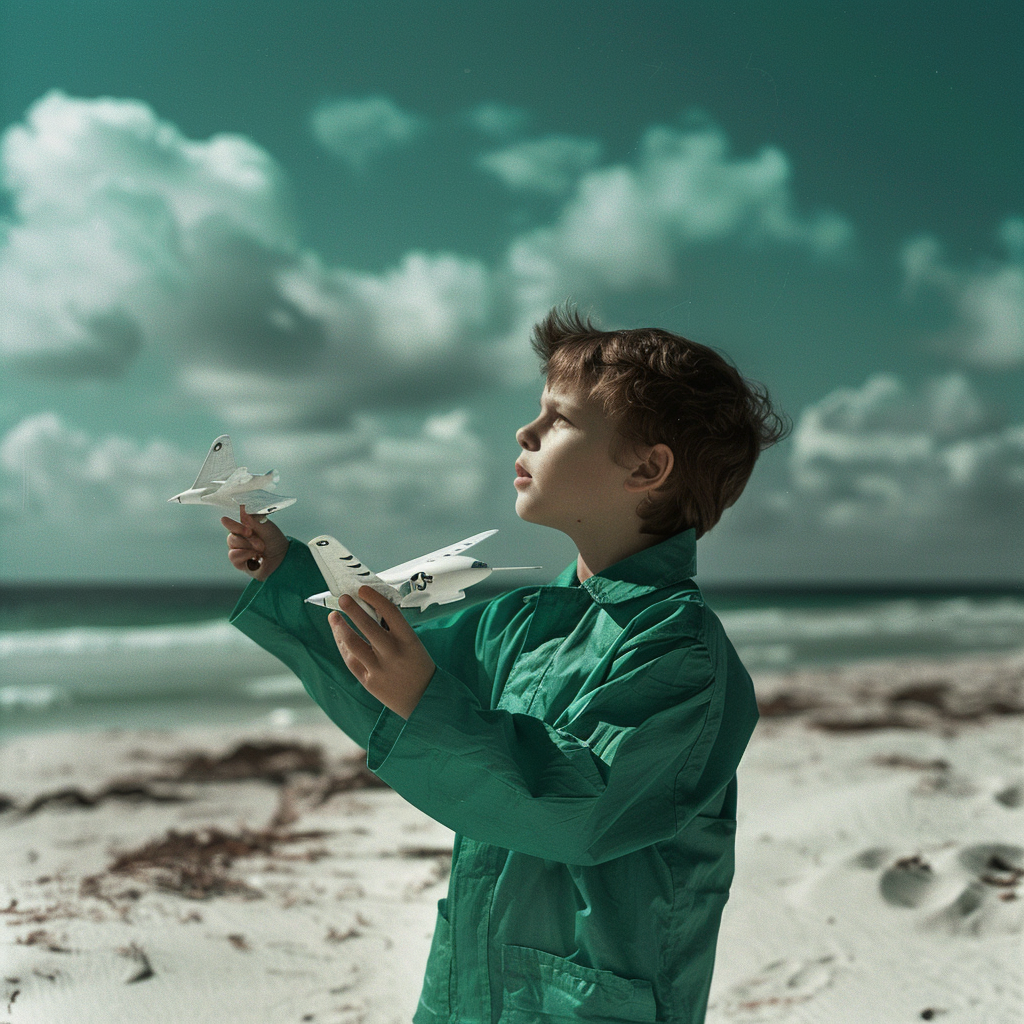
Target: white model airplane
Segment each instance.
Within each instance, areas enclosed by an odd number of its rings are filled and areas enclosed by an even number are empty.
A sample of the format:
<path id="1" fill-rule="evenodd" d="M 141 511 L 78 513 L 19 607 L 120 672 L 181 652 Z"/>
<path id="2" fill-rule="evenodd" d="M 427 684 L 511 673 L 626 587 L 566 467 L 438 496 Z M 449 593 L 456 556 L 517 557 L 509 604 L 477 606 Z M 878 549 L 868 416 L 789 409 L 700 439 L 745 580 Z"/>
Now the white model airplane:
<path id="1" fill-rule="evenodd" d="M 269 493 L 278 482 L 278 474 L 272 471 L 262 475 L 250 474 L 246 468 L 236 466 L 229 435 L 224 434 L 217 438 L 212 445 L 195 482 L 191 488 L 167 500 L 173 502 L 210 505 L 234 511 L 242 504 L 252 516 L 266 516 L 294 503 L 296 498 Z"/>
<path id="2" fill-rule="evenodd" d="M 461 553 L 499 531 L 490 530 L 375 574 L 364 565 L 343 545 L 332 536 L 322 535 L 309 541 L 309 548 L 330 589 L 305 599 L 309 603 L 339 610 L 339 598 L 347 594 L 353 597 L 362 608 L 379 620 L 372 608 L 356 596 L 360 587 L 369 586 L 400 608 L 415 607 L 423 610 L 433 604 L 445 605 L 465 598 L 465 589 L 483 580 L 495 571 L 539 569 L 541 566 L 517 567 L 492 567 Z"/>

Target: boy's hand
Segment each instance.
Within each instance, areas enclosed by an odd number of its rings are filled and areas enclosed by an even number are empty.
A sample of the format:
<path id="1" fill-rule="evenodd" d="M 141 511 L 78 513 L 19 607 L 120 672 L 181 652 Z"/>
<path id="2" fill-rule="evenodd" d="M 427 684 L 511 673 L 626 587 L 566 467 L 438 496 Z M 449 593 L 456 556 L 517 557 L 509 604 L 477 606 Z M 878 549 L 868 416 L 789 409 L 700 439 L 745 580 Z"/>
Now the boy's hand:
<path id="1" fill-rule="evenodd" d="M 435 665 L 420 640 L 399 610 L 387 599 L 369 587 L 361 587 L 358 596 L 375 610 L 385 625 L 380 625 L 349 596 L 342 597 L 340 603 L 345 614 L 364 636 L 359 636 L 338 612 L 331 612 L 329 622 L 344 663 L 364 688 L 402 718 L 407 719 L 417 705 L 435 670 Z"/>
<path id="2" fill-rule="evenodd" d="M 269 577 L 283 561 L 289 545 L 288 539 L 279 528 L 268 520 L 262 522 L 247 513 L 243 504 L 239 514 L 240 522 L 225 516 L 220 519 L 221 523 L 228 531 L 227 543 L 229 550 L 229 560 L 235 568 L 260 581 Z"/>

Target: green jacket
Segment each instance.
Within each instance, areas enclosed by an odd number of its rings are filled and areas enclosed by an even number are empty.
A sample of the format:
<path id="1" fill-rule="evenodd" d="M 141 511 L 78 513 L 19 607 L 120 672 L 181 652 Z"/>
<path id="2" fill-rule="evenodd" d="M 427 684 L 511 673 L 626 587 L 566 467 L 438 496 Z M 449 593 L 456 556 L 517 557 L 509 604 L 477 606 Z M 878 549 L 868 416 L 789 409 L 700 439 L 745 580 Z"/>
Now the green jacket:
<path id="1" fill-rule="evenodd" d="M 456 832 L 448 898 L 441 901 L 415 1024 L 536 1024 L 540 1022 L 703 1022 L 719 924 L 733 874 L 737 766 L 758 717 L 751 680 L 691 577 L 695 570 L 695 536 L 690 530 L 630 557 L 580 584 L 573 563 L 550 585 L 520 589 L 415 628 L 438 668 L 408 722 L 371 697 L 345 669 L 322 610 L 301 600 L 323 586 L 307 547 L 294 541 L 284 562 L 265 584 L 249 584 L 231 618 L 235 625 L 288 665 L 331 718 L 367 752 L 368 766 L 407 800 Z"/>

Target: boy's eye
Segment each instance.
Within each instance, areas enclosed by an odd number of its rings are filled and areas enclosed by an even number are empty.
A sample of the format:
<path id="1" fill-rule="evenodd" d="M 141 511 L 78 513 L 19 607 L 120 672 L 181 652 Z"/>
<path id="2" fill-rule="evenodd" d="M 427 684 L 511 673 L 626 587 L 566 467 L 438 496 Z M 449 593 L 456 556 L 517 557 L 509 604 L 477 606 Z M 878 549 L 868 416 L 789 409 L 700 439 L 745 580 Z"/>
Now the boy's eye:
<path id="1" fill-rule="evenodd" d="M 556 409 L 549 406 L 546 409 L 542 403 L 541 408 L 541 416 L 547 415 L 552 423 L 562 422 L 569 425 L 573 425 L 569 419 Z"/>

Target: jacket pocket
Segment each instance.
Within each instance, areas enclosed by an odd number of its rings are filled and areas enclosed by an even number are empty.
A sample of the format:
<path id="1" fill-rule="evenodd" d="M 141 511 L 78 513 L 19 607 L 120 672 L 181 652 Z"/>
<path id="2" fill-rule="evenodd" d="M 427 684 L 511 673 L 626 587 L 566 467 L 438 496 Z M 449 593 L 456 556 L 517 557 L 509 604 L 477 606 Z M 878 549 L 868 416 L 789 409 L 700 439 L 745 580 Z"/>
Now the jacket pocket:
<path id="1" fill-rule="evenodd" d="M 647 981 L 626 979 L 608 971 L 584 967 L 549 953 L 521 946 L 504 946 L 502 950 L 503 1006 L 499 1024 L 578 1024 L 582 1021 L 603 1024 L 621 1024 L 625 1022 L 654 1022 L 657 1017 L 652 985 Z"/>
<path id="2" fill-rule="evenodd" d="M 426 966 L 424 981 L 417 1010 L 414 1016 L 415 1024 L 427 1024 L 434 1021 L 448 1021 L 451 1010 L 450 987 L 452 960 L 451 927 L 447 917 L 447 899 L 440 899 L 438 903 L 438 911 L 435 929 Z"/>

